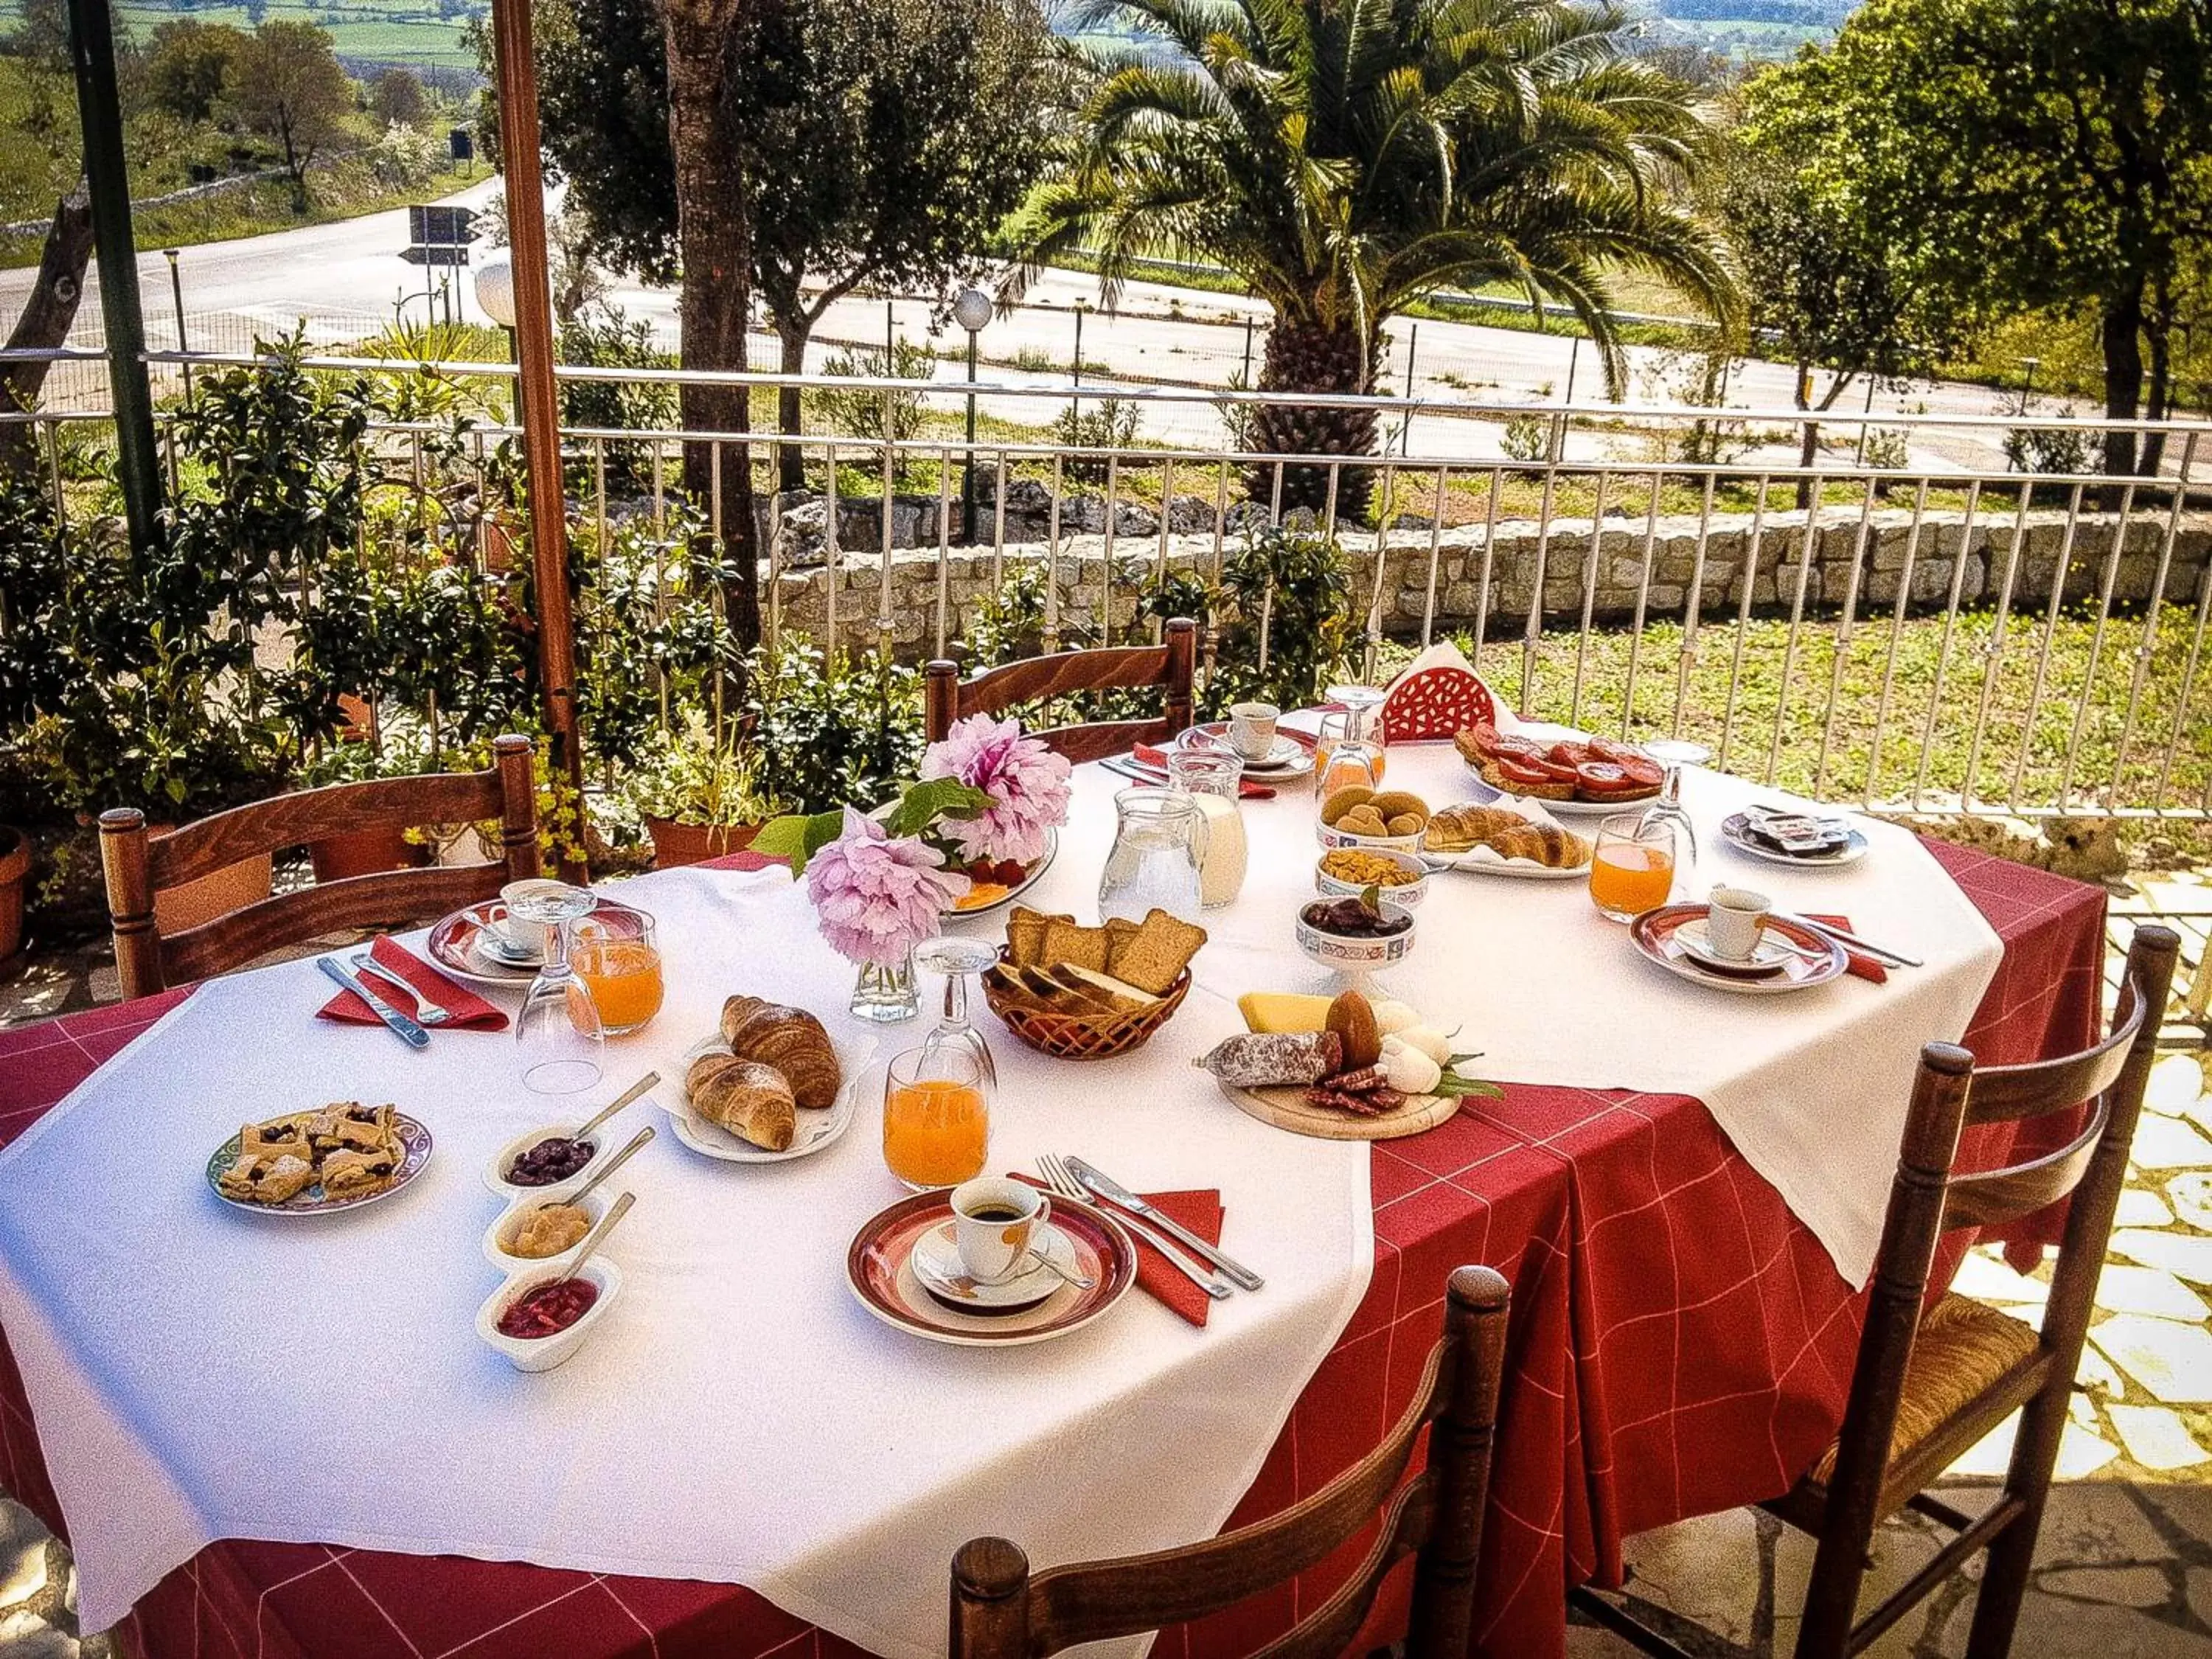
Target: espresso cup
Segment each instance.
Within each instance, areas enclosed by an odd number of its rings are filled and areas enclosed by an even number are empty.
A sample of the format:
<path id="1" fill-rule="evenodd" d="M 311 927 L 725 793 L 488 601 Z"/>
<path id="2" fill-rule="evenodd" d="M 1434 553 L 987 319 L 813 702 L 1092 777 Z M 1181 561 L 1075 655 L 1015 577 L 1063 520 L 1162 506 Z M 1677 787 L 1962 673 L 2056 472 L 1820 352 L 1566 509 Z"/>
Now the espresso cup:
<path id="1" fill-rule="evenodd" d="M 980 1284 L 998 1284 L 1016 1277 L 1050 1210 L 1049 1198 L 1036 1188 L 1011 1179 L 984 1176 L 956 1187 L 950 1199 L 956 1222 L 956 1244 L 964 1271 Z"/>
<path id="2" fill-rule="evenodd" d="M 1772 902 L 1765 896 L 1750 890 L 1719 885 L 1711 890 L 1706 929 L 1707 939 L 1715 954 L 1733 961 L 1747 961 L 1753 957 Z"/>
<path id="3" fill-rule="evenodd" d="M 532 895 L 549 890 L 566 891 L 565 884 L 544 878 L 531 878 L 505 884 L 500 891 L 500 903 L 489 914 L 488 927 L 495 936 L 495 943 L 508 955 L 521 957 L 543 959 L 550 942 L 550 925 L 524 920 L 513 914 L 517 900 L 526 901 Z"/>
<path id="4" fill-rule="evenodd" d="M 1247 763 L 1265 760 L 1273 750 L 1281 712 L 1277 706 L 1262 702 L 1240 702 L 1230 708 L 1229 735 L 1231 747 Z"/>

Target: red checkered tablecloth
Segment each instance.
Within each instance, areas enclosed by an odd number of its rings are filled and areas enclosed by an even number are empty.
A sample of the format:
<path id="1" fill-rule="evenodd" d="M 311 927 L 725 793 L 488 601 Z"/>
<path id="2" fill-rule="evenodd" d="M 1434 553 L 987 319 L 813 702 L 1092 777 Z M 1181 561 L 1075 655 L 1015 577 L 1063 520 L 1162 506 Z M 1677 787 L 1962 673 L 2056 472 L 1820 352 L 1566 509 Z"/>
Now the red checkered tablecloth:
<path id="1" fill-rule="evenodd" d="M 1537 1659 L 1563 1651 L 1565 1586 L 1617 1574 L 1623 1535 L 1780 1492 L 1840 1420 L 1861 1308 L 1817 1242 L 1728 1143 L 1702 1104 L 1686 1097 L 1516 1086 L 1432 1133 L 1372 1149 L 1376 1263 L 1367 1297 L 1305 1392 L 1235 1521 L 1259 1518 L 1310 1494 L 1372 1445 L 1408 1400 L 1440 1325 L 1443 1285 L 1453 1266 L 1485 1261 L 1506 1273 L 1515 1291 L 1498 1443 L 1484 1545 L 1478 1644 L 1484 1654 Z M 144 1598 L 129 1622 L 149 1658 L 316 1659 L 647 1659 L 853 1654 L 851 1647 L 738 1587 L 302 1545 L 226 1541 L 204 1551 Z M 2101 891 L 1940 842 L 1930 847 L 2006 942 L 2006 957 L 1965 1040 L 1985 1063 L 2017 1061 L 2085 1045 L 2098 1021 L 2105 901 Z M 173 1005 L 178 992 L 0 1034 L 0 1143 L 11 1139 Z M 1361 1540 L 1297 1583 L 1214 1620 L 1164 1633 L 1155 1652 L 1197 1659 L 1247 1654 L 1325 1595 L 1364 1548 Z M 0 1485 L 64 1531 L 18 1374 L 0 1342 Z M 1985 1140 L 1966 1156 L 1993 1162 L 2021 1149 Z"/>

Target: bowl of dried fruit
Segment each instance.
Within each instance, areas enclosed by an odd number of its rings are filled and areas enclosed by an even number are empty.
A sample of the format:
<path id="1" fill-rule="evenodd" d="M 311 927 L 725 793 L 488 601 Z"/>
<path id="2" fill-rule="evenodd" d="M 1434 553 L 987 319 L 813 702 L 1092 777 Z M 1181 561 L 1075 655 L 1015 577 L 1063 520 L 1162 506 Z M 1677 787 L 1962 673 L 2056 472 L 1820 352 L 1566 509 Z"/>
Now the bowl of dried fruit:
<path id="1" fill-rule="evenodd" d="M 1322 803 L 1316 825 L 1316 840 L 1326 848 L 1344 848 L 1412 853 L 1419 848 L 1431 815 L 1427 805 L 1419 796 L 1405 790 L 1376 791 L 1364 785 L 1346 785 L 1330 793 Z"/>
<path id="2" fill-rule="evenodd" d="M 1315 890 L 1325 898 L 1356 897 L 1371 887 L 1379 888 L 1385 897 L 1408 909 L 1418 907 L 1427 895 L 1430 872 L 1426 865 L 1417 854 L 1354 846 L 1334 848 L 1322 854 L 1316 865 Z"/>

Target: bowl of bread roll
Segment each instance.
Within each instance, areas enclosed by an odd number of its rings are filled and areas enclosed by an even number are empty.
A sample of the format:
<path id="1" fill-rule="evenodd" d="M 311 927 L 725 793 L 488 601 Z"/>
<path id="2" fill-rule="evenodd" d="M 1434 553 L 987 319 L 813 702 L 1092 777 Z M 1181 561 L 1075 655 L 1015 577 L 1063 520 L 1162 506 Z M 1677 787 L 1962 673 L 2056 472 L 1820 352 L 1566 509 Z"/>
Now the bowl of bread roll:
<path id="1" fill-rule="evenodd" d="M 1128 1053 L 1142 1046 L 1179 1008 L 1190 987 L 1189 963 L 1208 938 L 1205 930 L 1155 908 L 1139 922 L 1115 918 L 1097 927 L 1080 925 L 1069 915 L 1048 915 L 1016 906 L 1009 916 L 1006 945 L 982 977 L 986 1004 L 1022 1042 L 1044 1054 L 1066 1060 L 1099 1060 Z"/>
<path id="2" fill-rule="evenodd" d="M 1538 879 L 1573 879 L 1585 875 L 1591 858 L 1591 842 L 1541 814 L 1541 808 L 1518 809 L 1467 803 L 1438 810 L 1429 818 L 1422 840 L 1422 854 L 1431 861 L 1475 872 Z"/>
<path id="3" fill-rule="evenodd" d="M 842 1134 L 853 1116 L 853 1083 L 869 1057 L 865 1052 L 842 1053 L 818 1018 L 806 1010 L 741 994 L 726 1000 L 716 1034 L 688 1051 L 683 1085 L 684 1111 L 671 1114 L 678 1138 L 704 1155 L 735 1162 L 776 1161 L 821 1150 Z"/>

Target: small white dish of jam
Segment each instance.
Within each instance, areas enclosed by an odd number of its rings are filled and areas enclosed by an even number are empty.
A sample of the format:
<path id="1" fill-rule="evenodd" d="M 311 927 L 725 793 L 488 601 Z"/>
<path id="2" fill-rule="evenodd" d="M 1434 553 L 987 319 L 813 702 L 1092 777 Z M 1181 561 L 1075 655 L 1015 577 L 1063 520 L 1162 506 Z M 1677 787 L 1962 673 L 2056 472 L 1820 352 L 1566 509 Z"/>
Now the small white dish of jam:
<path id="1" fill-rule="evenodd" d="M 623 1279 L 613 1262 L 594 1255 L 571 1277 L 565 1256 L 510 1278 L 481 1305 L 475 1325 L 479 1337 L 521 1371 L 542 1371 L 558 1366 L 575 1353 L 620 1293 Z"/>

